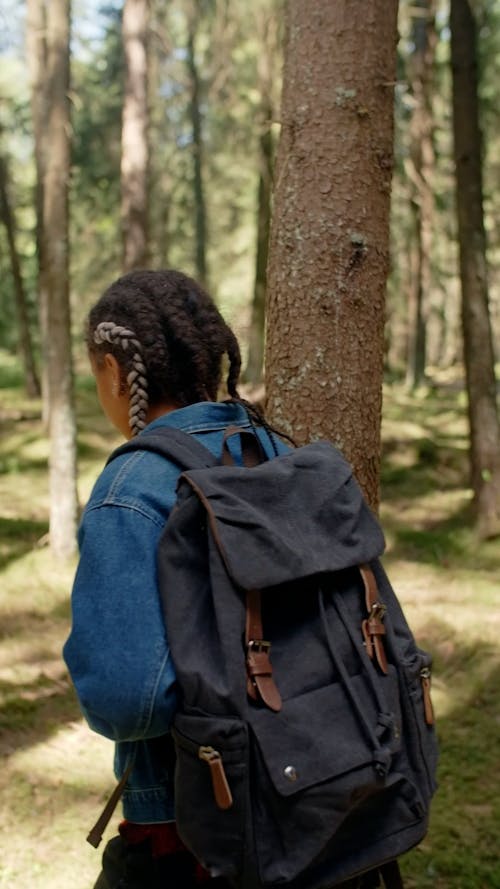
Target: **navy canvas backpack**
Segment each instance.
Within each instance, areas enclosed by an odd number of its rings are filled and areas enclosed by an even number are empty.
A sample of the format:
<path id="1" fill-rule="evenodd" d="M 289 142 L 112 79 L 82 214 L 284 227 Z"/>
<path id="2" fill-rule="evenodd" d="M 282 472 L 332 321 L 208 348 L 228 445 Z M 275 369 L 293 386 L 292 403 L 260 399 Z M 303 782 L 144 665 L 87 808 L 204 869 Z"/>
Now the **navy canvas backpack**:
<path id="1" fill-rule="evenodd" d="M 395 858 L 417 844 L 426 834 L 430 802 L 436 787 L 437 746 L 430 694 L 430 656 L 418 648 L 379 559 L 385 544 L 378 522 L 366 504 L 348 463 L 330 443 L 318 442 L 264 460 L 257 438 L 247 430 L 228 429 L 227 437 L 238 434 L 245 465 L 235 465 L 226 437 L 223 461 L 218 461 L 190 434 L 164 429 L 139 436 L 118 451 L 145 448 L 160 452 L 184 469 L 178 483 L 177 502 L 163 533 L 158 552 L 159 581 L 170 647 L 180 689 L 180 704 L 172 730 L 176 753 L 175 786 L 177 828 L 184 842 L 213 877 L 224 877 L 240 888 L 320 889 L 340 884 L 377 886 L 380 873 L 388 887 L 403 886 Z"/>

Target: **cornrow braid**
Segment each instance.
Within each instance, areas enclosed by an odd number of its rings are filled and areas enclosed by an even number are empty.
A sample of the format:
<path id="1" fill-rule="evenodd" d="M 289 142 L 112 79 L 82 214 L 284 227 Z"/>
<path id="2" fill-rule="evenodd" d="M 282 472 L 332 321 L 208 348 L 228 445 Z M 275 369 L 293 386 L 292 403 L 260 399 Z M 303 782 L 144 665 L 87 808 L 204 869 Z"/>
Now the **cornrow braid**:
<path id="1" fill-rule="evenodd" d="M 129 425 L 133 435 L 138 434 L 146 425 L 146 417 L 149 405 L 148 392 L 148 385 L 145 366 L 142 357 L 142 348 L 133 331 L 126 327 L 110 321 L 103 321 L 98 324 L 93 333 L 93 341 L 97 346 L 107 342 L 111 345 L 118 346 L 126 353 L 131 345 L 133 351 L 131 357 L 132 367 L 126 378 L 129 390 Z"/>

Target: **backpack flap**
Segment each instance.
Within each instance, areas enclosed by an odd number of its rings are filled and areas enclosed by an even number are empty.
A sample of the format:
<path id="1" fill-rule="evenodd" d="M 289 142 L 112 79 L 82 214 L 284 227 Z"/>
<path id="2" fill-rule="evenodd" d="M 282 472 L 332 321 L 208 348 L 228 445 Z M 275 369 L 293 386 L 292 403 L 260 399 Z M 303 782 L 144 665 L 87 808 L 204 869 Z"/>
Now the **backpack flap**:
<path id="1" fill-rule="evenodd" d="M 377 520 L 366 504 L 349 465 L 335 448 L 327 442 L 316 442 L 250 469 L 237 467 L 215 467 L 207 471 L 194 470 L 183 474 L 179 489 L 184 484 L 191 485 L 206 509 L 213 534 L 229 574 L 236 584 L 243 589 L 260 589 L 276 586 L 299 578 L 333 571 L 371 561 L 384 551 L 384 538 Z"/>

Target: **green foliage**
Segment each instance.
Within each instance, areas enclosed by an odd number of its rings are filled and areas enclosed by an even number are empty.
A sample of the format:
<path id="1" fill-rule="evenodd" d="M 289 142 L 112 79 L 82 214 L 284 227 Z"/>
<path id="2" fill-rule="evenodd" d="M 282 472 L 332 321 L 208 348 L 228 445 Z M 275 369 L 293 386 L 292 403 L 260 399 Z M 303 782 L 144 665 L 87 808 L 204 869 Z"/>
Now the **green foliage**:
<path id="1" fill-rule="evenodd" d="M 271 102 L 279 119 L 282 6 L 280 0 L 193 3 L 189 0 L 174 0 L 168 4 L 152 3 L 153 21 L 150 38 L 151 179 L 150 200 L 152 266 L 172 265 L 194 273 L 193 145 L 188 116 L 190 95 L 186 61 L 187 18 L 196 9 L 196 60 L 201 79 L 201 108 L 204 144 L 203 167 L 207 207 L 209 284 L 231 322 L 245 333 L 253 285 L 256 233 L 257 146 L 261 97 L 259 82 L 264 43 L 275 29 Z M 119 170 L 123 61 L 120 30 L 121 0 L 86 4 L 78 0 L 74 3 L 72 57 L 73 160 L 71 190 L 71 272 L 75 331 L 80 331 L 83 316 L 100 291 L 121 269 L 120 198 Z M 428 309 L 428 342 L 430 363 L 446 367 L 460 360 L 459 290 L 454 207 L 449 56 L 448 1 L 438 0 L 436 24 L 438 38 L 434 76 L 435 221 L 433 228 L 431 292 L 426 294 Z M 28 81 L 23 42 L 23 4 L 7 0 L 2 7 L 0 51 L 0 125 L 3 131 L 1 148 L 11 160 L 11 195 L 18 223 L 18 241 L 33 327 L 37 327 L 35 224 L 33 205 L 34 175 Z M 412 23 L 417 3 L 401 0 L 399 53 L 396 94 L 396 138 L 392 217 L 392 271 L 389 283 L 387 339 L 387 365 L 393 375 L 401 376 L 405 371 L 408 297 L 412 283 L 411 254 L 415 243 L 408 169 L 410 123 L 414 109 L 410 65 L 413 50 Z M 493 323 L 498 334 L 500 279 L 498 189 L 498 78 L 500 0 L 476 0 L 474 7 L 478 18 L 483 132 L 485 139 L 485 203 L 489 250 L 489 274 Z M 14 350 L 17 341 L 12 284 L 4 234 L 0 230 L 0 344 Z"/>
<path id="2" fill-rule="evenodd" d="M 99 38 L 82 39 L 79 53 L 73 57 L 72 65 L 73 95 L 73 171 L 71 193 L 71 265 L 75 326 L 80 330 L 82 319 L 91 303 L 95 301 L 101 290 L 120 272 L 121 250 L 120 215 L 120 150 L 124 67 L 121 40 L 121 11 L 112 7 L 101 10 L 102 28 Z"/>
<path id="3" fill-rule="evenodd" d="M 14 40 L 17 16 L 13 13 L 7 32 L 13 34 L 12 43 L 6 44 L 0 54 L 0 152 L 5 161 L 9 174 L 8 190 L 11 210 L 14 217 L 16 245 L 19 254 L 31 321 L 35 329 L 37 320 L 35 283 L 36 279 L 36 256 L 34 231 L 35 217 L 33 205 L 34 185 L 34 167 L 31 155 L 29 95 L 26 74 L 26 67 L 18 56 L 18 41 Z M 15 351 L 18 340 L 17 319 L 15 309 L 14 287 L 5 227 L 0 223 L 0 273 L 2 284 L 0 291 L 0 346 Z"/>

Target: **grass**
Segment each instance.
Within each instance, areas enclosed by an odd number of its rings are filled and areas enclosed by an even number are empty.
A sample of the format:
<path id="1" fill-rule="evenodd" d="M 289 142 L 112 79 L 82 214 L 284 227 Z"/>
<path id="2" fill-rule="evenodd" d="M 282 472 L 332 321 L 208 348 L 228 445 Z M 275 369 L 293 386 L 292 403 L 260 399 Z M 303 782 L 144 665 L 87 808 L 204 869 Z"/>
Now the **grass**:
<path id="1" fill-rule="evenodd" d="M 389 387 L 385 393 L 381 516 L 387 540 L 385 564 L 420 644 L 433 652 L 435 662 L 433 692 L 441 746 L 439 788 L 433 807 L 429 834 L 421 846 L 404 857 L 403 864 L 407 889 L 500 889 L 500 861 L 497 850 L 500 831 L 500 776 L 498 753 L 500 722 L 500 546 L 498 541 L 477 542 L 470 522 L 470 493 L 467 486 L 467 445 L 463 398 L 459 390 L 450 386 L 413 398 L 398 387 Z M 55 565 L 44 543 L 47 529 L 47 444 L 41 429 L 40 406 L 23 400 L 18 372 L 13 364 L 5 369 L 0 360 L 0 495 L 3 507 L 0 522 L 0 756 L 0 889 L 22 889 L 26 887 L 90 889 L 99 869 L 99 855 L 84 840 L 112 786 L 112 745 L 85 728 L 60 653 L 70 623 L 68 596 L 75 564 Z M 116 438 L 98 412 L 92 388 L 85 379 L 78 384 L 80 496 L 82 503 Z M 117 824 L 114 817 L 106 835 L 111 836 Z"/>

